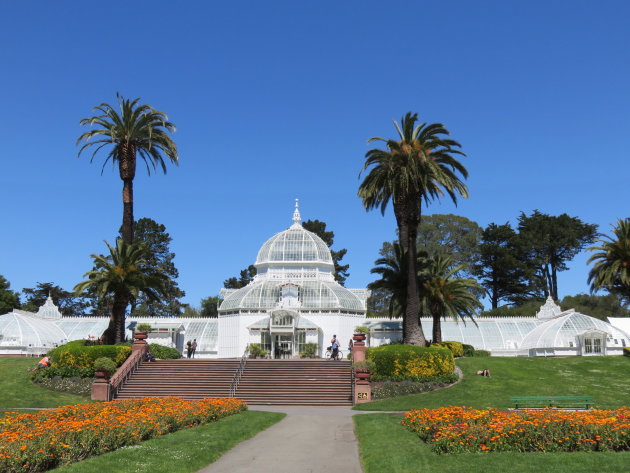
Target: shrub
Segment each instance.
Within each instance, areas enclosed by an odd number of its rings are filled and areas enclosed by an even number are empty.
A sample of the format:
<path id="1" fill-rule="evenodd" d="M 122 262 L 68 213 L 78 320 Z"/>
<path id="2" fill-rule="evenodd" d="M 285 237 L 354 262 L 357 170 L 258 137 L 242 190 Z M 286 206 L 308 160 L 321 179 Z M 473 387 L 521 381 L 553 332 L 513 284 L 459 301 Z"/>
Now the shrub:
<path id="1" fill-rule="evenodd" d="M 360 372 L 367 372 L 371 373 L 375 372 L 376 368 L 376 364 L 372 361 L 370 360 L 366 360 L 364 361 L 359 361 L 352 364 L 351 368 L 355 373 Z"/>
<path id="2" fill-rule="evenodd" d="M 105 357 L 101 357 L 96 359 L 94 363 L 94 369 L 97 371 L 106 371 L 111 373 L 115 372 L 117 367 L 113 360 L 109 358 Z"/>
<path id="3" fill-rule="evenodd" d="M 52 350 L 48 353 L 51 357 L 52 367 L 64 367 L 71 366 L 81 368 L 93 368 L 95 360 L 102 357 L 110 358 L 119 366 L 127 359 L 131 352 L 131 348 L 127 346 L 115 345 L 100 345 L 86 346 L 83 340 L 77 340 L 66 344 Z"/>
<path id="4" fill-rule="evenodd" d="M 466 344 L 462 344 L 464 354 L 462 355 L 465 357 L 473 357 L 475 352 L 475 348 L 471 345 Z"/>
<path id="5" fill-rule="evenodd" d="M 453 373 L 455 366 L 452 352 L 446 348 L 422 347 L 407 345 L 389 345 L 367 349 L 367 358 L 376 364 L 376 375 L 386 376 L 419 377 L 428 377 L 449 374 Z"/>
<path id="6" fill-rule="evenodd" d="M 155 358 L 164 359 L 177 359 L 181 358 L 181 353 L 177 349 L 169 347 L 164 346 L 159 344 L 154 343 L 149 345 L 150 352 Z"/>
<path id="7" fill-rule="evenodd" d="M 430 346 L 440 347 L 449 349 L 453 354 L 454 357 L 460 357 L 464 356 L 464 352 L 462 343 L 454 341 L 443 341 L 439 343 L 435 343 Z"/>
<path id="8" fill-rule="evenodd" d="M 487 357 L 491 356 L 491 353 L 489 351 L 485 350 L 475 350 L 473 357 Z"/>
<path id="9" fill-rule="evenodd" d="M 317 349 L 317 344 L 315 343 L 305 343 L 300 354 L 301 357 L 312 357 L 316 355 Z"/>
<path id="10" fill-rule="evenodd" d="M 261 345 L 257 343 L 252 343 L 254 344 L 249 344 L 249 350 L 250 356 L 255 358 L 255 357 L 267 355 L 267 351 L 263 349 L 262 349 Z"/>
<path id="11" fill-rule="evenodd" d="M 65 379 L 78 378 L 92 378 L 94 375 L 94 371 L 93 367 L 86 368 L 82 368 L 74 366 L 64 366 L 58 367 L 52 366 L 45 369 L 40 369 L 32 372 L 32 376 L 31 379 L 35 382 L 40 382 L 45 379 L 61 378 Z"/>
<path id="12" fill-rule="evenodd" d="M 152 326 L 150 324 L 146 323 L 139 323 L 141 324 L 137 324 L 135 328 L 135 332 L 149 332 L 152 330 Z"/>
<path id="13" fill-rule="evenodd" d="M 626 356 L 630 357 L 630 347 L 624 347 L 623 350 L 623 355 Z"/>
<path id="14" fill-rule="evenodd" d="M 366 326 L 359 326 L 355 328 L 354 333 L 361 333 L 366 334 L 366 335 L 370 333 L 370 329 Z"/>

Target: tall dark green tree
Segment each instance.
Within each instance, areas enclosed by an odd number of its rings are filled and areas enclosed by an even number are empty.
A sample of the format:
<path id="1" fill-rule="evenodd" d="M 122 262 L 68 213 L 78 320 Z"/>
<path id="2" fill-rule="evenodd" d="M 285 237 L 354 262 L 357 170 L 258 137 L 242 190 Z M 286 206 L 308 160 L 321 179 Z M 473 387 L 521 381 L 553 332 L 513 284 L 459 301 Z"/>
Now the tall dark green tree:
<path id="1" fill-rule="evenodd" d="M 220 296 L 211 296 L 201 300 L 201 304 L 200 317 L 218 318 L 218 307 L 220 303 Z"/>
<path id="2" fill-rule="evenodd" d="M 473 266 L 473 274 L 478 278 L 490 297 L 492 309 L 496 309 L 501 301 L 516 303 L 525 299 L 527 291 L 527 268 L 519 257 L 517 242 L 517 234 L 508 223 L 501 225 L 491 223 L 483 230 L 480 243 L 477 250 L 477 256 Z"/>
<path id="3" fill-rule="evenodd" d="M 546 298 L 549 294 L 558 301 L 558 294 L 557 273 L 568 269 L 567 263 L 573 259 L 576 255 L 594 241 L 596 235 L 597 225 L 586 224 L 576 217 L 571 217 L 565 213 L 558 216 L 551 216 L 535 210 L 529 217 L 522 212 L 519 218 L 519 243 L 534 276 L 531 285 L 541 284 Z"/>
<path id="4" fill-rule="evenodd" d="M 50 296 L 61 312 L 65 316 L 73 316 L 78 317 L 86 315 L 87 308 L 89 307 L 89 301 L 83 297 L 77 296 L 74 292 L 69 292 L 51 282 L 40 283 L 38 282 L 35 288 L 26 288 L 22 291 L 25 297 L 25 301 L 22 307 L 25 311 L 36 312 L 44 304 L 49 296 Z"/>
<path id="5" fill-rule="evenodd" d="M 165 296 L 157 300 L 150 300 L 145 294 L 140 293 L 139 298 L 132 302 L 131 314 L 135 316 L 169 317 L 178 316 L 183 312 L 183 305 L 180 299 L 185 296 L 185 292 L 180 289 L 177 282 L 179 273 L 174 263 L 175 254 L 170 250 L 171 238 L 164 225 L 160 224 L 149 218 L 141 218 L 135 224 L 135 241 L 144 243 L 147 249 L 146 264 L 148 268 L 157 268 L 167 276 L 165 283 Z"/>
<path id="6" fill-rule="evenodd" d="M 19 296 L 17 292 L 11 290 L 9 282 L 4 276 L 0 275 L 0 315 L 5 314 L 10 312 L 14 309 L 19 309 L 21 306 Z"/>
<path id="7" fill-rule="evenodd" d="M 76 293 L 81 293 L 89 288 L 93 288 L 100 299 L 109 296 L 113 296 L 112 311 L 109 325 L 103 336 L 106 343 L 118 343 L 124 341 L 125 335 L 125 312 L 131 301 L 137 299 L 142 292 L 152 300 L 158 300 L 165 294 L 167 277 L 159 268 L 151 267 L 147 265 L 148 249 L 141 243 L 127 244 L 122 238 L 118 238 L 114 247 L 105 242 L 110 252 L 108 256 L 92 254 L 95 268 L 84 274 L 87 279 L 77 284 L 74 288 Z"/>
<path id="8" fill-rule="evenodd" d="M 431 255 L 448 255 L 451 259 L 453 266 L 461 266 L 459 277 L 470 277 L 472 273 L 472 263 L 476 258 L 482 232 L 482 228 L 475 222 L 465 217 L 451 214 L 433 214 L 423 216 L 418 229 L 418 252 L 425 251 Z"/>
<path id="9" fill-rule="evenodd" d="M 334 242 L 334 232 L 326 230 L 326 223 L 315 219 L 317 220 L 307 220 L 302 223 L 303 228 L 318 235 L 327 245 L 330 249 L 335 271 L 335 280 L 344 287 L 346 279 L 349 275 L 349 264 L 341 265 L 341 261 L 347 252 L 347 249 L 342 249 L 337 251 L 332 249 Z"/>
<path id="10" fill-rule="evenodd" d="M 225 280 L 223 284 L 224 288 L 231 289 L 239 289 L 244 287 L 252 281 L 257 272 L 255 265 L 249 265 L 248 267 L 240 271 L 239 277 L 232 277 Z"/>
<path id="11" fill-rule="evenodd" d="M 419 283 L 417 277 L 417 233 L 421 218 L 421 206 L 423 202 L 427 204 L 446 193 L 456 204 L 458 196 L 467 197 L 468 191 L 460 176 L 466 179 L 468 172 L 455 156 L 464 156 L 457 141 L 447 138 L 449 132 L 441 123 L 415 125 L 418 120 L 417 114 L 407 113 L 402 119 L 400 125 L 393 121 L 398 135 L 395 139 L 371 138 L 369 142 L 380 141 L 384 143 L 386 149 L 374 148 L 367 152 L 363 172 L 369 171 L 359 187 L 358 194 L 367 210 L 378 208 L 384 213 L 391 199 L 397 224 L 400 244 L 407 259 L 407 296 L 404 312 L 405 337 L 403 341 L 408 344 L 425 345 L 426 341 L 419 319 L 420 314 Z"/>
<path id="12" fill-rule="evenodd" d="M 613 231 L 613 236 L 603 235 L 598 239 L 598 245 L 588 249 L 595 253 L 589 258 L 588 263 L 594 263 L 589 273 L 588 280 L 593 291 L 603 289 L 621 298 L 626 304 L 630 304 L 630 217 L 619 221 Z"/>
<path id="13" fill-rule="evenodd" d="M 151 106 L 139 104 L 139 97 L 133 100 L 125 99 L 117 93 L 119 112 L 107 102 L 93 108 L 98 114 L 81 120 L 80 125 L 95 126 L 97 127 L 82 134 L 77 140 L 77 144 L 84 142 L 79 152 L 79 157 L 86 148 L 94 149 L 91 158 L 91 162 L 102 147 L 110 150 L 105 159 L 103 169 L 108 162 L 117 167 L 123 184 L 123 209 L 122 232 L 123 238 L 127 244 L 132 244 L 134 235 L 133 198 L 133 181 L 135 177 L 137 156 L 143 160 L 149 173 L 159 167 L 166 174 L 166 160 L 178 165 L 178 150 L 169 133 L 175 132 L 175 126 L 169 121 L 165 113 L 155 110 Z"/>
<path id="14" fill-rule="evenodd" d="M 618 297 L 613 294 L 600 295 L 586 294 L 578 294 L 574 296 L 565 296 L 560 303 L 561 306 L 564 310 L 572 308 L 579 312 L 604 321 L 609 317 L 630 317 L 630 311 L 629 307 L 622 305 Z"/>

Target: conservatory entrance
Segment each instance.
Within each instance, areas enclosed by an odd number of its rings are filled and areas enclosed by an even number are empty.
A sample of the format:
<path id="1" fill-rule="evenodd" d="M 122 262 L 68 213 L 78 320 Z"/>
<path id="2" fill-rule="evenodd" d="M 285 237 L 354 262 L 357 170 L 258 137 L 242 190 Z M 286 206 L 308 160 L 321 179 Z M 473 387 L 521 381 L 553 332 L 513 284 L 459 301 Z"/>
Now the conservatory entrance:
<path id="1" fill-rule="evenodd" d="M 302 352 L 306 341 L 306 335 L 307 329 L 316 329 L 316 326 L 300 318 L 298 314 L 292 311 L 284 310 L 275 310 L 267 320 L 262 320 L 250 328 L 260 330 L 261 347 L 269 353 L 273 359 L 287 359 L 294 358 Z"/>

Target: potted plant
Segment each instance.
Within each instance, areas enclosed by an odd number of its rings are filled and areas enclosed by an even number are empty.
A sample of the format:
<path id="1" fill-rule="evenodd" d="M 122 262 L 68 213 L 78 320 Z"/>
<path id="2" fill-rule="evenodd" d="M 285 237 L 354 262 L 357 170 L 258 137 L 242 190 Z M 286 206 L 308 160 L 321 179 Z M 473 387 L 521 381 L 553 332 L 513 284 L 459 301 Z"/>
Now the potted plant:
<path id="1" fill-rule="evenodd" d="M 376 365 L 373 361 L 369 360 L 362 361 L 356 362 L 352 364 L 352 370 L 356 378 L 361 379 L 369 379 L 372 373 L 374 373 L 376 369 Z"/>
<path id="2" fill-rule="evenodd" d="M 370 329 L 366 326 L 360 326 L 356 327 L 354 332 L 353 340 L 357 342 L 362 342 L 366 339 L 366 335 L 370 333 Z"/>
<path id="3" fill-rule="evenodd" d="M 317 348 L 317 344 L 315 343 L 305 343 L 303 346 L 302 350 L 300 353 L 300 357 L 305 358 L 315 358 L 316 356 Z"/>
<path id="4" fill-rule="evenodd" d="M 256 343 L 249 345 L 249 357 L 253 359 L 258 358 L 264 358 L 268 353 L 266 350 L 262 349 L 261 345 Z"/>
<path id="5" fill-rule="evenodd" d="M 117 368 L 116 364 L 111 358 L 105 357 L 100 357 L 95 360 L 94 364 L 95 376 L 98 378 L 109 378 L 110 374 L 115 372 Z"/>
<path id="6" fill-rule="evenodd" d="M 151 325 L 147 323 L 140 323 L 138 324 L 137 324 L 134 330 L 134 338 L 138 340 L 143 340 L 147 338 L 149 333 L 152 329 Z"/>

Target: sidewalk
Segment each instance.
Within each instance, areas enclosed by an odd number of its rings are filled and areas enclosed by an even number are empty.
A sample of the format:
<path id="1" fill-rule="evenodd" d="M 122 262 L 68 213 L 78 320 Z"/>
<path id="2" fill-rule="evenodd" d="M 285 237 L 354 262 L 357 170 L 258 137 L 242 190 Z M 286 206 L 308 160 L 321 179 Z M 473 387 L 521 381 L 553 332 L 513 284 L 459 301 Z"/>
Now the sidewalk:
<path id="1" fill-rule="evenodd" d="M 334 406 L 330 407 L 308 406 L 250 406 L 251 410 L 283 412 L 288 415 L 281 421 L 232 449 L 214 463 L 202 469 L 197 473 L 329 473 L 335 471 L 347 473 L 361 473 L 357 441 L 354 434 L 352 416 L 367 412 L 354 411 L 349 407 Z"/>

